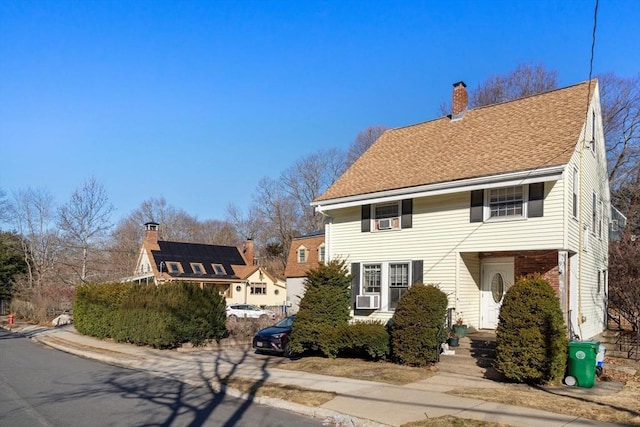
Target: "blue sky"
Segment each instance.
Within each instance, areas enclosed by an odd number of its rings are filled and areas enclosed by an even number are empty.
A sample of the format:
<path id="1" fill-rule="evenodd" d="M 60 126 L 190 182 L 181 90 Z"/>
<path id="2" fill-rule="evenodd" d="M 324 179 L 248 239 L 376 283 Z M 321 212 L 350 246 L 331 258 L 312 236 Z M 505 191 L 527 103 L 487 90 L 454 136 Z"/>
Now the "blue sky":
<path id="1" fill-rule="evenodd" d="M 61 204 L 92 175 L 102 183 L 116 209 L 115 220 L 127 215 L 145 200 L 160 197 L 201 220 L 222 218 L 229 202 L 246 209 L 261 177 L 274 177 L 303 156 L 329 147 L 347 148 L 358 132 L 371 125 L 404 126 L 440 116 L 440 103 L 449 101 L 453 82 L 464 80 L 471 90 L 492 74 L 505 74 L 521 63 L 541 64 L 558 72 L 560 87 L 588 79 L 595 1 L 265 1 L 49 1 L 1 0 L 0 5 L 0 188 L 8 194 L 27 187 L 48 189 Z M 640 0 L 599 0 L 593 74 L 611 71 L 624 78 L 640 73 Z"/>

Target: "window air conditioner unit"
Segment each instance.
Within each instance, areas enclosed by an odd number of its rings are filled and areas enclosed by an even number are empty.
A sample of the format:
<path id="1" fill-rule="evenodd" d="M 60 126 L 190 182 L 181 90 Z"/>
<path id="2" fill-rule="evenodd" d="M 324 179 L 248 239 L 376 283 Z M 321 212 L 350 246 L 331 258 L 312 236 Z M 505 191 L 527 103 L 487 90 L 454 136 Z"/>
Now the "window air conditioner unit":
<path id="1" fill-rule="evenodd" d="M 390 229 L 392 228 L 393 224 L 391 217 L 386 219 L 381 219 L 377 220 L 378 228 L 379 230 Z"/>
<path id="2" fill-rule="evenodd" d="M 380 309 L 380 295 L 357 295 L 356 298 L 356 309 Z"/>

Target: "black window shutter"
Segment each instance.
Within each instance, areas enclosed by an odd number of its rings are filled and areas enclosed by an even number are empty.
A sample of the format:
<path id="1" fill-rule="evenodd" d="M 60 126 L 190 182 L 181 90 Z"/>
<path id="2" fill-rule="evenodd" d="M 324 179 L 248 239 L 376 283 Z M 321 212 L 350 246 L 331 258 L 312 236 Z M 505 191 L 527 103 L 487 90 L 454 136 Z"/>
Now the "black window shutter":
<path id="1" fill-rule="evenodd" d="M 544 190 L 544 183 L 534 183 L 529 185 L 528 217 L 543 217 Z"/>
<path id="2" fill-rule="evenodd" d="M 351 300 L 352 306 L 355 310 L 356 298 L 359 294 L 360 290 L 360 281 L 359 283 L 360 276 L 359 272 L 360 272 L 360 263 L 351 263 Z"/>
<path id="3" fill-rule="evenodd" d="M 364 232 L 368 232 L 370 231 L 371 205 L 364 205 L 362 206 L 361 227 L 361 231 Z"/>
<path id="4" fill-rule="evenodd" d="M 483 190 L 475 190 L 471 191 L 470 214 L 470 222 L 483 222 L 484 200 L 484 194 Z"/>
<path id="5" fill-rule="evenodd" d="M 408 228 L 412 228 L 412 211 L 413 199 L 406 199 L 402 201 L 402 205 L 401 228 L 403 229 Z"/>
<path id="6" fill-rule="evenodd" d="M 413 261 L 412 262 L 412 283 L 423 283 L 423 260 L 415 260 Z"/>

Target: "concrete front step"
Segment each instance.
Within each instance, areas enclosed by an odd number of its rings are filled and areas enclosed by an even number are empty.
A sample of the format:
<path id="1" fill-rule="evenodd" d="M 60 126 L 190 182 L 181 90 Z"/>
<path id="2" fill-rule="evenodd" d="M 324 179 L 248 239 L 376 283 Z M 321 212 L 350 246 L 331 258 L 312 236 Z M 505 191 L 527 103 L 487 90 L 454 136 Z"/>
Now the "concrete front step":
<path id="1" fill-rule="evenodd" d="M 453 373 L 482 378 L 494 378 L 498 375 L 492 367 L 495 359 L 495 350 L 496 340 L 495 333 L 491 332 L 482 331 L 480 332 L 470 332 L 464 337 L 459 339 L 459 345 L 456 347 L 449 347 L 449 349 L 454 351 L 456 355 L 449 355 L 441 354 L 439 363 L 437 365 L 438 369 L 443 372 Z"/>

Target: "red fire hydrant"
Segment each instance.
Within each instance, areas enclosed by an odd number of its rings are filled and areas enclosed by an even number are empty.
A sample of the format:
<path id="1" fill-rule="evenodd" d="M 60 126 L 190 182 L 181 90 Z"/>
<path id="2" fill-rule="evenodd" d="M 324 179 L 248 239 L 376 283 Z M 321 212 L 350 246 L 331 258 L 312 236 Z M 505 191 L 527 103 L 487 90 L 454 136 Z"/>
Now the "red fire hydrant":
<path id="1" fill-rule="evenodd" d="M 14 323 L 14 315 L 9 313 L 8 318 L 9 325 L 13 325 Z"/>

